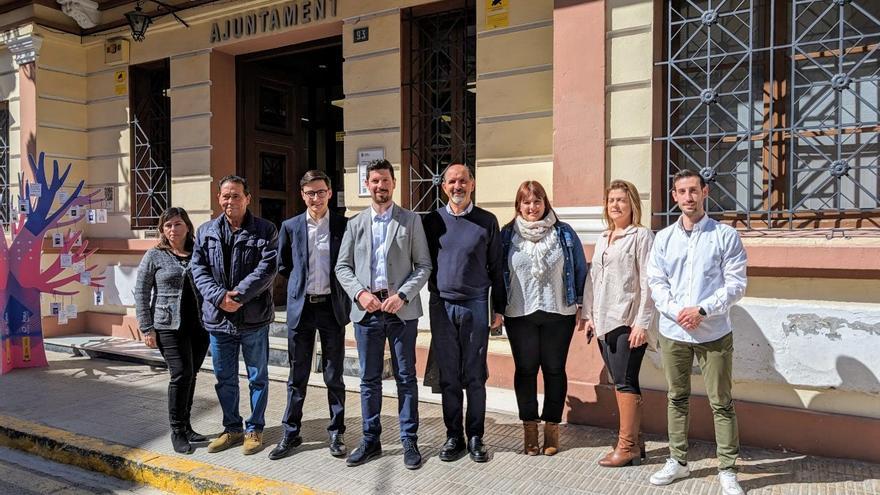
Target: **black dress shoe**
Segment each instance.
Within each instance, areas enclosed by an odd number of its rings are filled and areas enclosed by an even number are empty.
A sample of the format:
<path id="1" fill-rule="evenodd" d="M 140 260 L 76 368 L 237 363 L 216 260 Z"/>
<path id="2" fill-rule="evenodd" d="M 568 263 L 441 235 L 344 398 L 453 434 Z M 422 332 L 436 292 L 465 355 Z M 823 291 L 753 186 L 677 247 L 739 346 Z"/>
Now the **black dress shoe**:
<path id="1" fill-rule="evenodd" d="M 329 448 L 330 454 L 334 457 L 341 457 L 345 456 L 347 452 L 347 448 L 344 442 L 344 438 L 342 433 L 331 432 L 329 436 Z"/>
<path id="2" fill-rule="evenodd" d="M 467 445 L 463 437 L 449 437 L 441 449 L 439 455 L 440 460 L 448 462 L 458 460 L 466 453 Z"/>
<path id="3" fill-rule="evenodd" d="M 190 425 L 187 425 L 186 430 L 189 442 L 194 443 L 208 442 L 208 438 L 204 435 L 201 434 L 194 431 Z"/>
<path id="4" fill-rule="evenodd" d="M 351 454 L 346 460 L 346 465 L 350 467 L 358 466 L 363 464 L 374 458 L 381 456 L 381 444 L 378 440 L 374 442 L 367 442 L 366 440 L 362 440 L 359 446 Z"/>
<path id="5" fill-rule="evenodd" d="M 302 440 L 301 436 L 298 435 L 294 436 L 285 436 L 274 449 L 270 452 L 268 456 L 270 460 L 279 460 L 289 455 L 293 449 L 302 444 Z"/>
<path id="6" fill-rule="evenodd" d="M 487 449 L 483 443 L 482 438 L 478 436 L 472 436 L 468 444 L 468 449 L 470 457 L 473 461 L 478 463 L 487 462 L 489 458 Z"/>
<path id="7" fill-rule="evenodd" d="M 420 468 L 422 464 L 422 457 L 418 448 L 416 439 L 412 438 L 402 438 L 402 444 L 404 451 L 404 465 L 407 469 L 414 470 Z"/>

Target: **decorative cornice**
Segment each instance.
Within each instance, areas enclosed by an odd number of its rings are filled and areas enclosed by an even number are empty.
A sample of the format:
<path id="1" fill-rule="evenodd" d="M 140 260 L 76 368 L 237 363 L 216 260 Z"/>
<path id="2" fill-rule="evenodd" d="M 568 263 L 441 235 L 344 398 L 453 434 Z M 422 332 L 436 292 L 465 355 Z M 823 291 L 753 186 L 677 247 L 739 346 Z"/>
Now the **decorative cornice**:
<path id="1" fill-rule="evenodd" d="M 86 29 L 94 27 L 98 24 L 100 19 L 99 4 L 90 0 L 57 0 L 57 3 L 60 4 L 64 13 L 76 21 L 81 28 Z"/>
<path id="2" fill-rule="evenodd" d="M 8 39 L 6 46 L 12 54 L 15 62 L 19 65 L 24 65 L 30 63 L 35 62 L 38 56 L 43 40 L 40 36 L 30 33 Z"/>

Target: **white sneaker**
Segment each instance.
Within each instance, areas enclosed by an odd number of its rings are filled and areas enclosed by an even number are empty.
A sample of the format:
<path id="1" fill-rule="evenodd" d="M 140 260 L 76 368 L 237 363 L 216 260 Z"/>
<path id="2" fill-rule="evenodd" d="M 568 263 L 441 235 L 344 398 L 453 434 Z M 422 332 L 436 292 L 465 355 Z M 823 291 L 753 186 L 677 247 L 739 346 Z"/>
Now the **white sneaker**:
<path id="1" fill-rule="evenodd" d="M 723 495 L 744 495 L 745 493 L 738 482 L 736 472 L 730 469 L 720 470 L 718 476 L 722 489 Z"/>
<path id="2" fill-rule="evenodd" d="M 690 476 L 690 471 L 688 465 L 681 465 L 676 459 L 668 458 L 663 468 L 652 475 L 649 480 L 651 484 L 659 486 L 667 485 L 678 479 L 684 478 Z"/>

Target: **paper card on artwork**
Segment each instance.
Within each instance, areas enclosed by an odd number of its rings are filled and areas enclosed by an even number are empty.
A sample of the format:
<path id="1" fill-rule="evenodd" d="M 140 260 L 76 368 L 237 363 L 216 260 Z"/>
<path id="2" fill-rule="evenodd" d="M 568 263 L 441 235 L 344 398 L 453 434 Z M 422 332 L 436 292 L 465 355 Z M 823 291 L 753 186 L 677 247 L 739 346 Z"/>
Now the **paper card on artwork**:
<path id="1" fill-rule="evenodd" d="M 72 245 L 75 246 L 81 246 L 83 241 L 82 240 L 82 234 L 79 235 L 79 236 L 75 238 Z"/>
<path id="2" fill-rule="evenodd" d="M 85 272 L 85 262 L 83 261 L 74 262 L 71 266 L 72 271 L 75 273 L 81 274 Z"/>
<path id="3" fill-rule="evenodd" d="M 55 247 L 63 247 L 63 235 L 60 233 L 54 233 L 52 236 L 52 246 Z"/>
<path id="4" fill-rule="evenodd" d="M 57 316 L 59 325 L 66 325 L 68 322 L 68 318 L 65 312 L 59 312 Z"/>
<path id="5" fill-rule="evenodd" d="M 60 314 L 61 310 L 61 304 L 57 302 L 53 302 L 51 303 L 50 304 L 50 314 L 53 316 L 57 316 Z"/>
<path id="6" fill-rule="evenodd" d="M 72 255 L 69 253 L 62 253 L 60 256 L 60 264 L 61 268 L 69 268 L 72 264 Z"/>
<path id="7" fill-rule="evenodd" d="M 80 273 L 80 283 L 87 286 L 91 284 L 91 273 L 87 271 L 84 271 Z"/>
<path id="8" fill-rule="evenodd" d="M 57 195 L 58 199 L 62 203 L 66 202 L 69 198 L 69 193 L 64 191 L 59 191 Z"/>
<path id="9" fill-rule="evenodd" d="M 103 290 L 99 289 L 98 289 L 94 291 L 94 305 L 99 306 L 103 306 L 104 304 L 104 295 Z"/>
<path id="10" fill-rule="evenodd" d="M 71 219 L 76 219 L 80 217 L 79 210 L 77 207 L 74 207 L 69 210 L 68 215 Z"/>
<path id="11" fill-rule="evenodd" d="M 108 210 L 106 209 L 97 209 L 96 212 L 96 217 L 97 223 L 101 224 L 105 224 L 108 223 Z"/>
<path id="12" fill-rule="evenodd" d="M 30 196 L 36 198 L 40 198 L 42 194 L 42 185 L 38 183 L 31 183 L 28 187 Z"/>
<path id="13" fill-rule="evenodd" d="M 26 215 L 30 213 L 30 201 L 26 198 L 20 198 L 19 201 L 19 213 L 23 215 Z"/>
<path id="14" fill-rule="evenodd" d="M 69 319 L 73 319 L 77 318 L 78 311 L 77 306 L 76 304 L 68 304 L 65 308 L 65 316 Z"/>
<path id="15" fill-rule="evenodd" d="M 95 224 L 97 223 L 96 214 L 96 210 L 94 209 L 88 209 L 87 212 L 87 223 L 90 224 Z"/>

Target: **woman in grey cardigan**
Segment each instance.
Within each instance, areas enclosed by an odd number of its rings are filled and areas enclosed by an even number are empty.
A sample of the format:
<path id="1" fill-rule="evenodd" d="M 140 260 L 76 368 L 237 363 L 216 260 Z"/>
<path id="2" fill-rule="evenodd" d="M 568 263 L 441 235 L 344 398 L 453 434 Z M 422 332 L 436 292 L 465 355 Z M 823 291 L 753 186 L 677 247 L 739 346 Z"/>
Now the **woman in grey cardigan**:
<path id="1" fill-rule="evenodd" d="M 193 431 L 190 420 L 196 376 L 205 358 L 209 343 L 208 336 L 200 321 L 201 296 L 194 286 L 189 266 L 193 245 L 193 226 L 185 210 L 181 208 L 172 207 L 164 211 L 159 217 L 160 241 L 156 247 L 147 251 L 139 266 L 135 291 L 137 320 L 147 346 L 154 348 L 158 347 L 166 362 L 171 376 L 168 388 L 168 402 L 173 447 L 177 453 L 192 454 L 192 442 L 205 442 L 207 438 Z"/>

